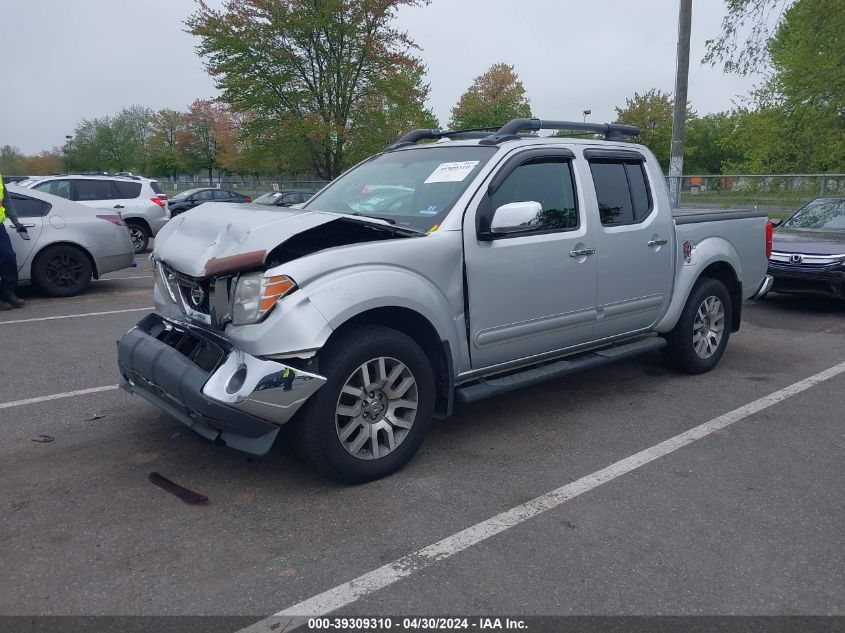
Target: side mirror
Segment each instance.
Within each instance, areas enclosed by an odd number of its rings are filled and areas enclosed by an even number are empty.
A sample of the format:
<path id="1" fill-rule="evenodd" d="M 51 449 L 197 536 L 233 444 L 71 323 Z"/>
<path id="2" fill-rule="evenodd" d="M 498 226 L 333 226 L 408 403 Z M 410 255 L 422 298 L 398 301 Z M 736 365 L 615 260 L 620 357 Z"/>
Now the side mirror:
<path id="1" fill-rule="evenodd" d="M 491 223 L 490 232 L 495 235 L 501 235 L 515 233 L 530 230 L 535 227 L 531 226 L 532 221 L 536 220 L 542 212 L 542 205 L 534 201 L 526 201 L 522 202 L 515 202 L 506 204 L 499 207 L 495 210 Z"/>
<path id="2" fill-rule="evenodd" d="M 783 220 L 781 219 L 774 219 L 770 220 L 771 223 L 773 228 L 777 228 L 783 224 Z"/>

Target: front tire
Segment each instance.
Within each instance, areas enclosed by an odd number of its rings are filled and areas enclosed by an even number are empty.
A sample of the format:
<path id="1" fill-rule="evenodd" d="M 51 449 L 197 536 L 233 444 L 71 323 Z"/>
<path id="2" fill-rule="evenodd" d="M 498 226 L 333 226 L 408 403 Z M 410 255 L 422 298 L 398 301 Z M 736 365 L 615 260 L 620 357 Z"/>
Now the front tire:
<path id="1" fill-rule="evenodd" d="M 33 281 L 42 291 L 51 296 L 58 297 L 69 297 L 78 294 L 87 288 L 91 281 L 92 275 L 92 266 L 87 254 L 77 247 L 66 244 L 60 244 L 45 248 L 36 258 L 33 264 L 32 271 Z"/>
<path id="2" fill-rule="evenodd" d="M 702 277 L 694 285 L 675 328 L 666 336 L 667 346 L 661 350 L 662 356 L 669 366 L 684 373 L 697 374 L 709 371 L 717 365 L 725 350 L 729 339 L 732 320 L 732 306 L 730 294 L 724 284 L 717 279 Z"/>
<path id="3" fill-rule="evenodd" d="M 432 367 L 425 353 L 415 341 L 401 332 L 383 326 L 362 325 L 350 327 L 335 338 L 320 354 L 320 371 L 328 380 L 302 408 L 293 424 L 294 441 L 299 452 L 323 474 L 352 483 L 361 483 L 381 478 L 396 471 L 409 461 L 417 451 L 431 422 L 435 401 L 435 385 Z"/>

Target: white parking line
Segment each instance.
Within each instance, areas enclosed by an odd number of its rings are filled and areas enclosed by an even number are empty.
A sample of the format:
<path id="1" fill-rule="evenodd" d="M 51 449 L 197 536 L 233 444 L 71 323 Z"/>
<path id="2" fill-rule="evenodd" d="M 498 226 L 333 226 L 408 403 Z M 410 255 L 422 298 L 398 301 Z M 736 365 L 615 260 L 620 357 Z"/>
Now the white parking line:
<path id="1" fill-rule="evenodd" d="M 140 311 L 149 311 L 154 310 L 154 307 L 145 307 L 139 308 L 118 310 L 97 312 L 55 316 L 42 317 L 23 319 L 0 321 L 0 325 L 4 325 L 24 323 L 42 321 L 75 318 L 116 314 Z"/>
<path id="2" fill-rule="evenodd" d="M 78 390 L 43 396 L 19 400 L 0 403 L 0 409 L 8 408 L 38 403 L 76 396 L 96 393 L 118 389 L 118 385 L 103 386 Z"/>
<path id="3" fill-rule="evenodd" d="M 324 615 L 346 606 L 438 562 L 449 558 L 468 548 L 559 506 L 567 501 L 669 454 L 844 372 L 844 362 L 770 394 L 657 444 L 584 477 L 508 510 L 376 569 L 285 609 L 242 630 L 252 633 L 284 630 L 299 623 L 302 618 Z"/>

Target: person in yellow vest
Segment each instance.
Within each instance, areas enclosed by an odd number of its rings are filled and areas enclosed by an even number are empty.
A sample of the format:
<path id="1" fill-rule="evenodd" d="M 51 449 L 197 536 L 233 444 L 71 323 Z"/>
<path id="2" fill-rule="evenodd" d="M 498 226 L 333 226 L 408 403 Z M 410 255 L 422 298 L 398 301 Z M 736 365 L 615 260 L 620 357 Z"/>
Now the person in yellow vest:
<path id="1" fill-rule="evenodd" d="M 2 177 L 0 175 L 0 311 L 23 307 L 26 303 L 15 295 L 18 280 L 16 255 L 5 227 L 4 223 L 7 217 L 23 239 L 29 239 L 26 229 L 20 222 L 14 208 L 11 197 L 3 184 Z"/>

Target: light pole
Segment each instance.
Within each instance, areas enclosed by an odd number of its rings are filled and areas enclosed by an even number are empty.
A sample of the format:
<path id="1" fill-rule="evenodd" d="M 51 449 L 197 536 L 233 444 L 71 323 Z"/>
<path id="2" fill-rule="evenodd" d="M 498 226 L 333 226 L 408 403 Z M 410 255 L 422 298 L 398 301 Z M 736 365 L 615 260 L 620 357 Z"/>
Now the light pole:
<path id="1" fill-rule="evenodd" d="M 590 109 L 587 109 L 583 110 L 583 122 L 586 122 L 586 117 L 591 114 L 591 110 Z"/>
<path id="2" fill-rule="evenodd" d="M 69 154 L 70 148 L 70 144 L 72 139 L 72 135 L 65 135 L 66 142 L 65 145 L 65 154 L 66 172 L 70 172 L 70 158 Z"/>
<path id="3" fill-rule="evenodd" d="M 669 178 L 671 207 L 677 209 L 680 205 L 680 196 L 682 185 L 684 145 L 684 131 L 687 103 L 688 78 L 691 30 L 692 0 L 680 0 L 679 7 L 679 18 L 674 99 L 672 122 L 672 133 L 670 149 L 670 161 Z"/>

